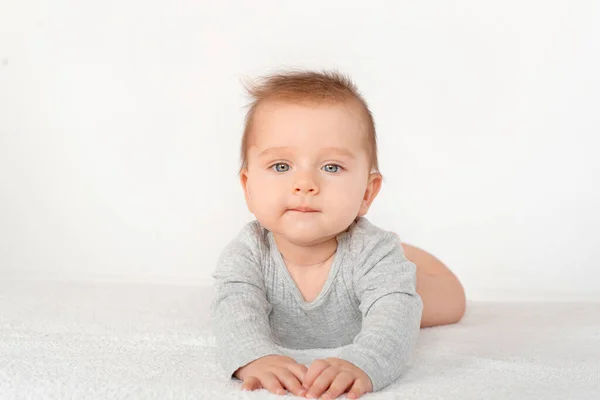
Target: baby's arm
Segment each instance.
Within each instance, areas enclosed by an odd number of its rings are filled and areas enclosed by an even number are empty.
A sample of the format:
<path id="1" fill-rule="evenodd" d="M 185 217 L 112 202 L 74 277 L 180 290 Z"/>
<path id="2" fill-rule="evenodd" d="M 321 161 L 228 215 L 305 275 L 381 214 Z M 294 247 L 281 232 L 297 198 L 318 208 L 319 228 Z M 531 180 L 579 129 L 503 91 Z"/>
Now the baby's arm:
<path id="1" fill-rule="evenodd" d="M 405 257 L 400 241 L 394 234 L 389 233 L 367 250 L 369 254 L 365 262 L 355 268 L 353 281 L 355 292 L 360 302 L 360 308 L 363 318 L 361 331 L 355 338 L 352 344 L 343 348 L 337 357 L 350 362 L 363 370 L 371 379 L 374 391 L 380 390 L 399 378 L 411 357 L 418 336 L 423 307 L 422 301 L 416 291 L 416 266 Z"/>
<path id="2" fill-rule="evenodd" d="M 212 276 L 216 280 L 214 286 L 214 296 L 211 308 L 212 327 L 217 343 L 221 363 L 230 377 L 240 368 L 251 362 L 267 355 L 278 355 L 282 354 L 273 343 L 268 316 L 272 307 L 267 300 L 263 275 L 257 255 L 253 251 L 251 245 L 241 240 L 230 243 L 220 255 L 216 270 Z"/>

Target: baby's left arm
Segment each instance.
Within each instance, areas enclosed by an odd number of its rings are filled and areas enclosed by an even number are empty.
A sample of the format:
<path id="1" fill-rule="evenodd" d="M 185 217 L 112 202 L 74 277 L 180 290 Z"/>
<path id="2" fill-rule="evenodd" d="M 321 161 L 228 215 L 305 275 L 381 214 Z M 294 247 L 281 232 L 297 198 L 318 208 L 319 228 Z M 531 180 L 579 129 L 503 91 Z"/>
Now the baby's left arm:
<path id="1" fill-rule="evenodd" d="M 353 280 L 355 292 L 360 302 L 360 309 L 363 317 L 361 330 L 352 343 L 341 350 L 337 357 L 356 365 L 370 377 L 375 393 L 399 378 L 411 357 L 418 336 L 423 308 L 422 300 L 416 291 L 416 266 L 405 257 L 399 238 L 390 232 L 364 250 L 369 252 L 363 264 L 355 267 Z"/>

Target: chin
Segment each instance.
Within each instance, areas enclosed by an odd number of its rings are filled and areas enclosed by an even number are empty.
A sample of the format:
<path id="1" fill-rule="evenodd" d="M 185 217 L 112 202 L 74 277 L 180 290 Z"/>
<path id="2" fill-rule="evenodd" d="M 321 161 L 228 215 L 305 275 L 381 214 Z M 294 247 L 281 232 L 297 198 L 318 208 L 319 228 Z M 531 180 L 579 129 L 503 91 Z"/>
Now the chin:
<path id="1" fill-rule="evenodd" d="M 315 230 L 315 229 L 302 230 L 300 229 L 293 229 L 284 232 L 284 235 L 289 241 L 299 245 L 310 245 L 320 243 L 324 241 L 328 240 L 336 236 L 340 232 L 331 232 L 320 229 Z"/>
<path id="2" fill-rule="evenodd" d="M 282 229 L 279 233 L 283 236 L 289 241 L 298 244 L 308 244 L 312 242 L 317 241 L 323 236 L 320 229 L 301 229 L 294 227 L 295 228 Z"/>
<path id="3" fill-rule="evenodd" d="M 286 232 L 285 235 L 289 241 L 299 244 L 310 244 L 313 242 L 318 241 L 321 237 L 321 235 L 316 234 L 313 232 L 299 232 L 293 231 L 295 232 Z"/>

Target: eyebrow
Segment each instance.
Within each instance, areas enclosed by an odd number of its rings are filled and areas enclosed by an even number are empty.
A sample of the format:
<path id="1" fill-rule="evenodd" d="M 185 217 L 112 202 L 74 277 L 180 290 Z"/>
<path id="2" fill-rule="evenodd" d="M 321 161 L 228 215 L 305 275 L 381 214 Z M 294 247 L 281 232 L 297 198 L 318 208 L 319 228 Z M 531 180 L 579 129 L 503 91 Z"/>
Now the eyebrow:
<path id="1" fill-rule="evenodd" d="M 321 149 L 321 153 L 336 153 L 343 156 L 353 159 L 357 158 L 355 154 L 349 150 L 344 148 L 332 147 L 328 147 Z M 266 149 L 259 153 L 258 157 L 261 158 L 276 154 L 280 152 L 291 152 L 291 147 L 272 147 Z"/>

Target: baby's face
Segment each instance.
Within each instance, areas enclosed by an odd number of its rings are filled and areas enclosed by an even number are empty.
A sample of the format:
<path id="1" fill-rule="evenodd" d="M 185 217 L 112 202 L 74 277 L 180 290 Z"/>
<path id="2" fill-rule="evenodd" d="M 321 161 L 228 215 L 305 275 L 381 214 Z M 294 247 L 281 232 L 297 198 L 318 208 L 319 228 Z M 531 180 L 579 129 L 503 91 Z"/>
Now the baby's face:
<path id="1" fill-rule="evenodd" d="M 260 105 L 253 122 L 251 145 L 248 149 L 248 169 L 243 171 L 240 177 L 245 194 L 248 207 L 262 226 L 289 241 L 301 245 L 310 245 L 329 239 L 346 229 L 357 216 L 365 214 L 369 205 L 363 201 L 368 182 L 376 175 L 369 173 L 370 161 L 367 152 L 367 130 L 357 107 L 350 104 L 338 104 L 308 105 L 280 102 L 272 102 Z M 308 208 L 315 211 L 302 210 Z"/>

